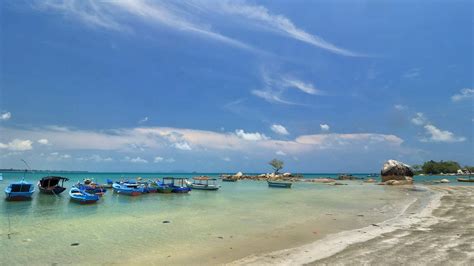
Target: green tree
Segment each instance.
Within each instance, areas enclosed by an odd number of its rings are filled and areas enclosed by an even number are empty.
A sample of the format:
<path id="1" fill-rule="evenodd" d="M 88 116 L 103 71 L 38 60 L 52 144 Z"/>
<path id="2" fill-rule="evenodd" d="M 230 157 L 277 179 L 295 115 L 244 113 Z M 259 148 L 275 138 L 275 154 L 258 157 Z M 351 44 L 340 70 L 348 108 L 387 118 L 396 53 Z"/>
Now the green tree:
<path id="1" fill-rule="evenodd" d="M 452 173 L 456 173 L 458 169 L 461 169 L 460 164 L 454 161 L 442 161 L 442 160 L 438 162 L 431 160 L 426 162 L 425 162 L 422 167 L 423 173 L 428 174 Z"/>
<path id="2" fill-rule="evenodd" d="M 284 162 L 280 160 L 276 159 L 274 159 L 269 162 L 269 163 L 272 167 L 274 169 L 274 173 L 277 174 L 278 174 L 279 170 L 281 170 L 283 168 L 284 164 Z"/>

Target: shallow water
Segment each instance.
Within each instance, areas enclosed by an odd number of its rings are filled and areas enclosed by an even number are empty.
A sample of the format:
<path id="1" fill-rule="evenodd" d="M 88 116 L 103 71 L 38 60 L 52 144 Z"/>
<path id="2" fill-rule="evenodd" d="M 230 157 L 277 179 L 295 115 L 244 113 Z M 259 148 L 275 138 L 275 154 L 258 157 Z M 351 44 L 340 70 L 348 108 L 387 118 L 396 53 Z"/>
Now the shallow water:
<path id="1" fill-rule="evenodd" d="M 110 189 L 96 205 L 83 206 L 70 201 L 66 190 L 60 197 L 36 193 L 31 201 L 19 202 L 0 201 L 0 262 L 8 264 L 27 264 L 32 262 L 45 264 L 60 263 L 134 263 L 139 262 L 156 263 L 200 263 L 225 262 L 254 253 L 289 247 L 311 241 L 330 233 L 356 228 L 390 218 L 416 197 L 422 197 L 428 191 L 412 191 L 408 189 L 367 184 L 357 181 L 346 181 L 347 186 L 332 186 L 324 184 L 295 183 L 292 189 L 270 189 L 265 182 L 251 181 L 240 181 L 235 183 L 223 182 L 220 191 L 192 191 L 189 195 L 175 194 L 149 194 L 136 197 L 114 194 Z M 93 173 L 75 174 L 63 173 L 71 179 L 66 186 L 86 177 L 94 177 L 97 182 L 102 182 L 107 178 L 120 179 L 121 174 Z M 5 173 L 0 186 L 2 190 L 13 180 L 17 180 L 21 174 Z M 26 180 L 36 183 L 45 174 L 26 174 Z M 139 176 L 146 178 L 164 176 L 159 174 L 127 174 L 129 178 Z"/>

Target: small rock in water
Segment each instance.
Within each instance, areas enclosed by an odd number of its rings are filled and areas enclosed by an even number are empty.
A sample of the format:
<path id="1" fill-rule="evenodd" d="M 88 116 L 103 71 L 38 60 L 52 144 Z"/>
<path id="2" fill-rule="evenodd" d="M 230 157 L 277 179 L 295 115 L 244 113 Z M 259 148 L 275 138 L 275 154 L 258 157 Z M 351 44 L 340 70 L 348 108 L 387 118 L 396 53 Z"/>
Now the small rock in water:
<path id="1" fill-rule="evenodd" d="M 373 226 L 379 227 L 379 225 L 375 224 L 370 224 Z"/>
<path id="2" fill-rule="evenodd" d="M 365 216 L 363 214 L 359 214 L 356 216 L 363 217 Z"/>
<path id="3" fill-rule="evenodd" d="M 71 246 L 79 246 L 81 244 L 77 243 L 72 243 Z"/>
<path id="4" fill-rule="evenodd" d="M 166 220 L 161 223 L 170 223 L 170 221 Z"/>
<path id="5" fill-rule="evenodd" d="M 217 237 L 220 239 L 225 239 L 221 236 Z"/>
<path id="6" fill-rule="evenodd" d="M 24 239 L 23 242 L 31 242 L 33 240 L 29 239 Z"/>

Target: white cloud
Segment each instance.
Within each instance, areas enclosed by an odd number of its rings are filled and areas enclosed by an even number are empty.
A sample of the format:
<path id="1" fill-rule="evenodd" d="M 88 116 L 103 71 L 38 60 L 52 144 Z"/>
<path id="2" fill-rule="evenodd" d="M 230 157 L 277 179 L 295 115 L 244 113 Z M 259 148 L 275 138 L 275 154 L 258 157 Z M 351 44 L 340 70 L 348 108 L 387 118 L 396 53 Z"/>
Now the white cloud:
<path id="1" fill-rule="evenodd" d="M 399 104 L 398 104 L 394 105 L 394 107 L 395 109 L 400 111 L 405 110 L 408 108 L 407 106 Z"/>
<path id="2" fill-rule="evenodd" d="M 104 162 L 110 162 L 114 161 L 113 158 L 109 157 L 103 157 L 99 155 L 95 154 L 87 157 L 81 157 L 77 158 L 77 160 L 84 161 Z"/>
<path id="3" fill-rule="evenodd" d="M 140 124 L 142 124 L 148 121 L 150 119 L 147 117 L 145 117 L 141 119 L 137 122 Z"/>
<path id="4" fill-rule="evenodd" d="M 267 140 L 270 139 L 263 134 L 258 132 L 252 133 L 247 133 L 243 130 L 241 129 L 239 129 L 235 131 L 235 133 L 239 138 L 250 141 L 256 141 Z"/>
<path id="5" fill-rule="evenodd" d="M 142 156 L 152 156 L 151 151 L 171 149 L 168 151 L 172 153 L 176 143 L 186 143 L 192 149 L 191 153 L 198 155 L 205 154 L 211 154 L 223 157 L 227 151 L 237 152 L 243 156 L 250 154 L 254 156 L 266 156 L 281 150 L 292 156 L 303 153 L 316 152 L 322 149 L 358 149 L 364 145 L 376 145 L 376 147 L 386 147 L 383 145 L 397 146 L 404 141 L 395 135 L 390 135 L 371 133 L 363 133 L 343 134 L 329 133 L 300 136 L 291 140 L 274 140 L 258 132 L 245 132 L 242 128 L 232 132 L 226 132 L 191 129 L 160 127 L 145 127 L 114 129 L 99 131 L 91 131 L 76 129 L 54 130 L 49 127 L 40 128 L 24 129 L 0 128 L 3 136 L 16 136 L 20 138 L 30 138 L 39 139 L 43 136 L 48 136 L 48 140 L 53 143 L 58 151 L 66 151 L 70 152 L 77 151 L 98 152 L 105 151 L 138 153 Z M 131 147 L 132 143 L 146 148 L 143 152 Z M 6 144 L 2 144 L 5 149 Z"/>
<path id="6" fill-rule="evenodd" d="M 212 40 L 228 44 L 235 47 L 252 51 L 257 51 L 256 49 L 247 44 L 214 31 L 205 23 L 197 23 L 199 13 L 193 15 L 192 11 L 197 9 L 185 9 L 187 5 L 171 2 L 166 3 L 158 2 L 152 2 L 140 0 L 128 1 L 84 1 L 77 0 L 61 1 L 41 1 L 39 6 L 46 10 L 53 10 L 62 12 L 68 15 L 67 17 L 73 17 L 78 19 L 88 26 L 95 27 L 124 32 L 132 31 L 133 26 L 125 16 L 127 14 L 135 18 L 141 19 L 145 23 L 153 25 L 162 25 L 180 32 L 189 32 L 203 37 Z"/>
<path id="7" fill-rule="evenodd" d="M 176 149 L 190 151 L 188 150 L 192 150 L 192 149 L 188 143 L 186 142 L 178 142 L 173 144 Z"/>
<path id="8" fill-rule="evenodd" d="M 311 34 L 295 26 L 291 20 L 284 16 L 271 14 L 268 9 L 263 6 L 247 4 L 242 1 L 204 1 L 204 3 L 212 3 L 217 4 L 217 8 L 212 6 L 216 12 L 220 12 L 239 15 L 247 18 L 246 23 L 253 22 L 255 26 L 269 31 L 278 33 L 283 35 L 329 51 L 340 55 L 349 56 L 360 56 L 360 55 L 351 51 L 338 47 L 335 45 L 326 41 L 320 37 Z"/>
<path id="9" fill-rule="evenodd" d="M 466 99 L 470 99 L 474 98 L 474 89 L 466 88 L 462 89 L 461 89 L 459 94 L 454 94 L 451 98 L 452 101 L 455 102 L 461 101 Z"/>
<path id="10" fill-rule="evenodd" d="M 11 113 L 9 112 L 3 112 L 5 113 L 1 113 L 0 116 L 0 120 L 5 121 L 9 120 L 11 117 Z"/>
<path id="11" fill-rule="evenodd" d="M 314 95 L 321 94 L 319 95 L 323 94 L 321 91 L 315 88 L 314 89 L 314 85 L 310 83 L 306 83 L 300 80 L 292 78 L 288 78 L 288 77 L 281 80 L 283 81 L 285 86 L 288 87 L 293 87 L 298 89 L 308 94 Z"/>
<path id="12" fill-rule="evenodd" d="M 38 143 L 44 145 L 48 145 L 49 143 L 48 139 L 43 139 L 45 138 L 37 140 Z"/>
<path id="13" fill-rule="evenodd" d="M 282 156 L 285 156 L 288 155 L 284 152 L 280 150 L 279 150 L 274 154 Z"/>
<path id="14" fill-rule="evenodd" d="M 285 127 L 281 125 L 277 124 L 273 124 L 270 128 L 272 131 L 280 135 L 289 135 L 289 133 Z"/>
<path id="15" fill-rule="evenodd" d="M 145 159 L 140 158 L 142 157 L 138 157 L 132 158 L 127 156 L 123 159 L 126 161 L 133 163 L 147 163 L 149 162 Z"/>
<path id="16" fill-rule="evenodd" d="M 252 90 L 251 93 L 258 97 L 259 97 L 271 103 L 278 103 L 294 105 L 295 103 L 285 100 L 281 98 L 281 92 L 280 92 L 267 89 L 265 90 Z"/>
<path id="17" fill-rule="evenodd" d="M 48 157 L 47 159 L 50 160 L 59 160 L 66 159 L 70 159 L 73 157 L 69 154 L 62 154 L 58 152 L 51 152 Z"/>
<path id="18" fill-rule="evenodd" d="M 156 156 L 154 159 L 154 163 L 159 163 L 164 161 L 164 158 L 159 156 Z"/>
<path id="19" fill-rule="evenodd" d="M 0 149 L 6 149 L 12 151 L 23 151 L 32 150 L 33 148 L 32 144 L 34 143 L 30 140 L 15 139 L 10 142 L 6 144 L 2 143 L 0 143 Z"/>
<path id="20" fill-rule="evenodd" d="M 427 120 L 424 115 L 423 113 L 419 112 L 417 112 L 415 117 L 411 119 L 411 122 L 416 125 L 424 125 L 427 121 Z"/>
<path id="21" fill-rule="evenodd" d="M 445 130 L 441 130 L 434 126 L 435 125 L 428 124 L 424 126 L 424 127 L 426 131 L 430 136 L 430 138 L 428 139 L 422 139 L 422 141 L 441 142 L 461 142 L 466 140 L 466 138 L 462 137 L 456 137 L 452 132 Z"/>
<path id="22" fill-rule="evenodd" d="M 419 68 L 413 68 L 408 70 L 401 76 L 404 78 L 409 79 L 413 79 L 418 77 L 419 75 L 420 77 L 421 69 Z"/>
<path id="23" fill-rule="evenodd" d="M 223 161 L 229 162 L 232 160 L 228 157 L 225 157 L 221 159 L 225 160 Z"/>
<path id="24" fill-rule="evenodd" d="M 169 158 L 165 160 L 167 163 L 174 163 L 176 160 L 173 158 Z"/>
<path id="25" fill-rule="evenodd" d="M 328 124 L 320 124 L 320 129 L 323 131 L 329 131 L 330 127 Z"/>

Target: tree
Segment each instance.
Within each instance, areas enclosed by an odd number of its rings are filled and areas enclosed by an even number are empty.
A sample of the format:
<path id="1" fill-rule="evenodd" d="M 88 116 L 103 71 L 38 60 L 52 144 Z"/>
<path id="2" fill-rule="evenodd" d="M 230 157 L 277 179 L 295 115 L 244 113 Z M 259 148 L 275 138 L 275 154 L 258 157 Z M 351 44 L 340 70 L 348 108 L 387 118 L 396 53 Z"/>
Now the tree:
<path id="1" fill-rule="evenodd" d="M 284 164 L 284 162 L 280 160 L 276 159 L 274 159 L 269 162 L 269 163 L 272 167 L 274 169 L 274 173 L 277 174 L 278 174 L 279 170 L 281 170 L 283 168 Z"/>

